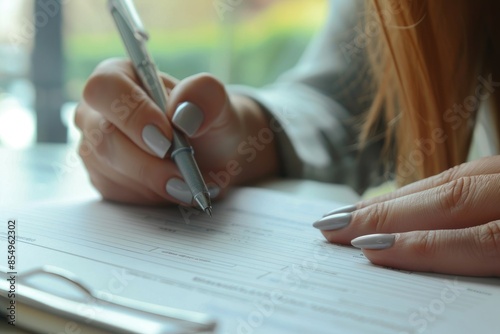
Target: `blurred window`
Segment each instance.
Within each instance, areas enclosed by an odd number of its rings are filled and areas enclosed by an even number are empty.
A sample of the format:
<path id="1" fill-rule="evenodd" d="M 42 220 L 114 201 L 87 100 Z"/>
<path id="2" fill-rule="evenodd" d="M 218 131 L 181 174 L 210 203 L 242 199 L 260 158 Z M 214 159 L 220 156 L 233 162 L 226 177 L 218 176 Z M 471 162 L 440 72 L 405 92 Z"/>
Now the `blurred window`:
<path id="1" fill-rule="evenodd" d="M 35 31 L 32 23 L 30 12 L 33 7 L 32 1 L 24 1 L 0 0 L 0 145 L 19 148 L 31 145 L 35 139 L 35 116 L 33 111 L 34 95 L 29 73 L 31 48 Z"/>
<path id="2" fill-rule="evenodd" d="M 327 0 L 136 0 L 135 4 L 151 37 L 148 46 L 160 69 L 179 79 L 200 72 L 211 72 L 226 83 L 234 83 L 258 86 L 272 82 L 281 73 L 295 64 L 315 31 L 322 25 L 326 16 Z M 34 29 L 48 29 L 43 20 L 43 8 L 48 8 L 45 13 L 48 20 L 53 20 L 52 14 L 62 7 L 63 59 L 64 71 L 63 82 L 64 104 L 59 112 L 63 122 L 68 128 L 68 138 L 71 143 L 78 139 L 78 134 L 72 123 L 74 107 L 79 99 L 86 80 L 98 63 L 107 58 L 125 56 L 124 48 L 107 9 L 106 0 L 0 0 L 0 144 L 13 147 L 21 147 L 32 144 L 36 138 L 35 111 L 35 97 L 31 67 L 32 55 L 51 54 L 42 52 L 34 52 Z M 34 10 L 34 1 L 43 3 L 42 9 Z M 43 48 L 44 43 L 36 42 L 36 48 Z"/>

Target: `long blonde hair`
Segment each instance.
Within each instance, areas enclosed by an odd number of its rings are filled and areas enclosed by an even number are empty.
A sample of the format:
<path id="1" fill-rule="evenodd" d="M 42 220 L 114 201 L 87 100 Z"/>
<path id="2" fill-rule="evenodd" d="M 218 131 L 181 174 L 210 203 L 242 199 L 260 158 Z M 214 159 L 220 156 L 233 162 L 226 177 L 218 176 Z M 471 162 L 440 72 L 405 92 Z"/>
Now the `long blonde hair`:
<path id="1" fill-rule="evenodd" d="M 500 135 L 500 120 L 497 109 L 500 105 L 500 88 L 486 82 L 491 81 L 500 82 L 500 31 L 496 27 L 500 22 L 495 22 L 495 15 L 500 13 L 500 1 L 478 0 L 373 0 L 367 3 L 364 25 L 367 30 L 376 18 L 380 31 L 369 40 L 367 52 L 374 81 L 374 99 L 367 113 L 360 139 L 362 143 L 369 139 L 381 118 L 386 122 L 386 148 L 396 145 L 395 155 L 392 159 L 396 166 L 396 180 L 402 185 L 436 174 L 466 160 L 470 145 L 479 102 L 484 101 L 489 102 L 496 121 L 498 138 Z"/>

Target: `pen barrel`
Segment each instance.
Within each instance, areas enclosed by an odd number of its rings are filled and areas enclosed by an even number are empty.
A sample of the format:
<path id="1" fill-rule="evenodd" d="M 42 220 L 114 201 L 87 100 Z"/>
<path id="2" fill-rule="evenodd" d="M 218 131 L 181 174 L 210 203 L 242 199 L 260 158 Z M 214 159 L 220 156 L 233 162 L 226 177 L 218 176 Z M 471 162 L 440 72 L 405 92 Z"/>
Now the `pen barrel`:
<path id="1" fill-rule="evenodd" d="M 137 68 L 137 73 L 140 78 L 142 83 L 149 95 L 155 102 L 161 110 L 161 111 L 165 113 L 167 104 L 165 88 L 158 74 L 156 66 L 149 60 L 141 62 L 141 63 Z"/>
<path id="2" fill-rule="evenodd" d="M 185 137 L 176 130 L 173 131 L 173 147 L 171 155 L 172 158 L 178 167 L 196 202 L 201 206 L 203 210 L 211 204 L 208 202 L 209 196 L 208 190 L 201 176 L 201 173 L 197 164 L 194 158 L 194 151 Z"/>

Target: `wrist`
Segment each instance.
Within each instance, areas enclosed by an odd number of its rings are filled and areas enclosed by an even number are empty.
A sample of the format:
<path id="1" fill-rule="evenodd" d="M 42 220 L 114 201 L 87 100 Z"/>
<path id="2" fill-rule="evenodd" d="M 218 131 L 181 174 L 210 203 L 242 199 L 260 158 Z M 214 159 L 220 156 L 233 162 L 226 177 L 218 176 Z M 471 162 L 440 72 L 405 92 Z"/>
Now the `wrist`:
<path id="1" fill-rule="evenodd" d="M 248 97 L 239 95 L 234 95 L 230 97 L 231 103 L 238 118 L 240 123 L 241 135 L 241 141 L 238 145 L 235 160 L 241 169 L 239 175 L 235 176 L 233 180 L 233 184 L 240 184 L 249 183 L 261 179 L 278 175 L 279 164 L 277 154 L 277 148 L 275 134 L 270 127 L 271 119 L 269 114 L 263 110 L 261 106 L 255 101 Z"/>

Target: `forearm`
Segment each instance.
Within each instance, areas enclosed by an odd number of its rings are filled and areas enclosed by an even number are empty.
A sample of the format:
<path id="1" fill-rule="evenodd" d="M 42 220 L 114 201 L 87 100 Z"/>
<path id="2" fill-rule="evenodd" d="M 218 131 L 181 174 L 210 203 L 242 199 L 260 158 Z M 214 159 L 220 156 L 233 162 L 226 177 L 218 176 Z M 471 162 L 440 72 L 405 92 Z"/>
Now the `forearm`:
<path id="1" fill-rule="evenodd" d="M 369 82 L 369 73 L 366 60 L 361 53 L 355 57 L 346 57 L 342 48 L 356 37 L 356 17 L 364 7 L 361 1 L 344 0 L 338 1 L 332 9 L 325 28 L 314 39 L 296 67 L 282 75 L 275 83 L 259 89 L 243 86 L 231 86 L 228 90 L 234 94 L 244 95 L 256 102 L 263 110 L 266 116 L 276 118 L 270 124 L 279 127 L 274 133 L 275 148 L 279 162 L 279 173 L 283 176 L 293 178 L 305 178 L 326 182 L 345 183 L 361 193 L 368 188 L 383 181 L 383 167 L 380 160 L 382 144 L 382 138 L 369 142 L 363 151 L 359 150 L 358 142 L 359 130 L 358 125 L 370 104 L 369 97 L 371 93 Z"/>

